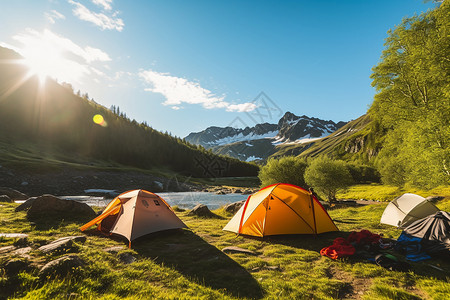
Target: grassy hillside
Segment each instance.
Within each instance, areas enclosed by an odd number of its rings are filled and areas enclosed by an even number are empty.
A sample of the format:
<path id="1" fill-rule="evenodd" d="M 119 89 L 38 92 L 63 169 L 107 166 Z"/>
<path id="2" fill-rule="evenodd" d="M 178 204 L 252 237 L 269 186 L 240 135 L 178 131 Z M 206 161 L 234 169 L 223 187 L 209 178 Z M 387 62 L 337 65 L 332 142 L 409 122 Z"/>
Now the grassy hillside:
<path id="1" fill-rule="evenodd" d="M 0 57 L 3 61 L 0 66 L 0 142 L 11 147 L 5 152 L 21 153 L 16 148 L 23 148 L 26 144 L 31 149 L 40 149 L 33 155 L 44 157 L 56 154 L 60 159 L 64 157 L 84 158 L 86 160 L 92 159 L 144 169 L 166 168 L 186 176 L 203 177 L 244 176 L 255 176 L 258 170 L 257 166 L 226 157 L 215 155 L 202 148 L 186 143 L 180 139 L 154 130 L 145 123 L 140 124 L 126 117 L 124 113 L 107 109 L 85 95 L 77 95 L 69 84 L 59 84 L 48 78 L 44 84 L 35 77 L 30 77 L 24 67 L 17 63 L 18 55 L 6 48 L 0 48 Z M 100 121 L 94 122 L 95 115 L 101 116 Z"/>
<path id="2" fill-rule="evenodd" d="M 380 141 L 375 142 L 374 136 L 380 135 L 373 127 L 369 115 L 364 115 L 355 120 L 351 121 L 330 135 L 321 139 L 307 143 L 299 144 L 282 144 L 277 147 L 277 151 L 271 156 L 276 157 L 290 155 L 305 157 L 316 157 L 320 155 L 326 155 L 343 159 L 369 161 L 375 156 L 380 146 Z"/>
<path id="3" fill-rule="evenodd" d="M 62 277 L 49 276 L 44 279 L 38 277 L 38 267 L 66 253 L 43 255 L 33 250 L 26 259 L 17 255 L 15 259 L 32 261 L 32 268 L 15 276 L 8 276 L 0 271 L 0 298 L 49 299 L 67 298 L 124 299 L 181 299 L 192 298 L 215 299 L 343 299 L 446 299 L 450 293 L 450 262 L 440 258 L 412 264 L 412 272 L 389 271 L 362 258 L 347 258 L 334 261 L 319 254 L 320 249 L 331 244 L 336 237 L 347 237 L 351 231 L 366 229 L 374 233 L 380 233 L 387 237 L 397 238 L 400 234 L 400 229 L 378 223 L 386 204 L 373 205 L 333 210 L 329 212 L 341 231 L 327 234 L 272 237 L 263 240 L 241 237 L 221 230 L 232 216 L 220 210 L 214 212 L 220 216 L 214 220 L 188 216 L 187 212 L 177 212 L 190 229 L 146 236 L 135 241 L 131 250 L 127 250 L 125 240 L 101 236 L 92 231 L 86 233 L 87 242 L 77 245 L 75 254 L 87 262 L 84 266 Z M 81 222 L 60 221 L 39 227 L 27 220 L 24 212 L 14 213 L 15 204 L 3 204 L 0 214 L 0 232 L 20 232 L 29 234 L 29 246 L 34 248 L 63 236 L 84 234 L 77 230 Z M 225 254 L 220 250 L 228 246 L 236 246 L 253 251 L 257 255 Z M 126 253 L 135 257 L 136 261 L 130 264 L 124 263 L 118 258 Z M 450 202 L 448 198 L 437 204 L 442 210 L 450 210 Z M 12 245 L 16 239 L 0 238 L 0 247 Z M 121 246 L 118 254 L 111 254 L 103 250 L 113 246 Z M 13 257 L 0 254 L 0 268 Z M 405 257 L 393 252 L 400 260 Z"/>

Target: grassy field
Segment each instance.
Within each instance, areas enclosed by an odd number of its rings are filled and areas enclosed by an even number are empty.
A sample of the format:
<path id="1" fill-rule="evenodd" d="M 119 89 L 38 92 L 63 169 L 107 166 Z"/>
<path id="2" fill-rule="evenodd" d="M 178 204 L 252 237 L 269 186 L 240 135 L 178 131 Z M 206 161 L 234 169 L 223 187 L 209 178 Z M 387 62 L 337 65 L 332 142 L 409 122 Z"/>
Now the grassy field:
<path id="1" fill-rule="evenodd" d="M 49 299 L 182 299 L 190 298 L 211 299 L 230 299 L 243 298 L 268 299 L 448 299 L 450 295 L 450 262 L 442 259 L 435 259 L 412 264 L 414 270 L 406 273 L 386 270 L 366 260 L 355 258 L 347 258 L 335 261 L 319 255 L 320 249 L 331 244 L 336 237 L 347 237 L 351 231 L 367 229 L 374 233 L 381 233 L 386 237 L 397 238 L 401 232 L 397 228 L 378 224 L 386 204 L 378 204 L 328 211 L 341 231 L 316 236 L 308 235 L 270 237 L 263 240 L 243 237 L 221 230 L 232 216 L 219 209 L 215 212 L 218 218 L 208 219 L 188 216 L 186 212 L 176 212 L 190 229 L 171 232 L 162 232 L 137 239 L 130 250 L 126 248 L 126 243 L 122 238 L 112 239 L 98 235 L 94 229 L 86 232 L 87 242 L 78 245 L 77 254 L 86 262 L 85 266 L 63 277 L 38 278 L 38 266 L 65 254 L 43 255 L 33 250 L 28 259 L 36 267 L 8 278 L 0 269 L 0 298 Z M 63 236 L 84 234 L 77 229 L 84 222 L 76 221 L 60 221 L 53 223 L 49 221 L 42 225 L 31 223 L 27 220 L 24 212 L 14 213 L 16 204 L 0 204 L 0 232 L 28 233 L 30 245 L 35 249 L 39 246 Z M 138 259 L 129 265 L 121 262 L 118 255 L 108 253 L 103 250 L 112 246 L 123 246 L 119 253 L 129 253 Z M 254 251 L 257 255 L 239 254 L 226 254 L 221 251 L 225 246 L 236 246 Z M 450 211 L 450 198 L 436 204 L 443 210 Z M 0 247 L 11 245 L 16 240 L 8 238 L 0 238 Z M 12 258 L 0 253 L 0 267 Z M 445 269 L 440 271 L 429 265 Z"/>

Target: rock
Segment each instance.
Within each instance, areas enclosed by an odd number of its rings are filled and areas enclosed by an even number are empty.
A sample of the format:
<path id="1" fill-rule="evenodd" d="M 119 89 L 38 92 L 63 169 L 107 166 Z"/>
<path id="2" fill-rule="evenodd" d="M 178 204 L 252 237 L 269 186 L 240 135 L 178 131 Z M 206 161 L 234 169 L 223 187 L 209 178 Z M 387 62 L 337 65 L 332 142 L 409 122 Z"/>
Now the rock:
<path id="1" fill-rule="evenodd" d="M 63 200 L 56 197 L 52 195 L 43 195 L 38 197 L 32 202 L 30 207 L 27 212 L 27 217 L 30 219 L 40 218 L 45 217 L 46 219 L 51 218 L 59 220 L 66 218 L 72 219 L 81 217 L 85 219 L 91 219 L 96 216 L 95 211 L 89 206 L 85 203 L 81 203 L 73 200 Z"/>
<path id="2" fill-rule="evenodd" d="M 238 189 L 236 189 L 232 192 L 235 193 L 242 193 L 242 190 Z"/>
<path id="3" fill-rule="evenodd" d="M 7 195 L 0 195 L 0 202 L 5 202 L 9 203 L 13 202 L 11 198 Z"/>
<path id="4" fill-rule="evenodd" d="M 234 246 L 230 246 L 222 249 L 222 252 L 227 253 L 240 253 L 252 255 L 257 255 L 257 253 L 250 250 L 245 249 Z"/>
<path id="5" fill-rule="evenodd" d="M 123 252 L 118 255 L 120 261 L 124 263 L 125 264 L 130 264 L 137 260 L 136 259 L 136 258 L 129 253 L 127 252 Z"/>
<path id="6" fill-rule="evenodd" d="M 31 207 L 33 203 L 36 199 L 36 197 L 30 197 L 32 198 L 28 198 L 25 202 L 21 204 L 17 207 L 15 209 L 16 212 L 22 211 L 26 210 Z"/>
<path id="7" fill-rule="evenodd" d="M 126 249 L 125 247 L 121 246 L 115 246 L 111 247 L 108 248 L 102 250 L 104 251 L 112 254 L 117 254 L 118 252 L 123 250 Z"/>
<path id="8" fill-rule="evenodd" d="M 23 247 L 25 248 L 20 248 L 16 250 L 13 251 L 13 255 L 25 256 L 27 254 L 31 251 L 32 251 L 32 248 L 30 247 Z"/>
<path id="9" fill-rule="evenodd" d="M 16 249 L 16 247 L 12 245 L 8 246 L 2 247 L 0 247 L 0 254 L 7 253 L 8 253 Z"/>
<path id="10" fill-rule="evenodd" d="M 13 200 L 25 200 L 29 198 L 29 196 L 18 191 L 10 188 L 4 187 L 0 187 L 0 195 L 6 195 L 12 199 Z"/>
<path id="11" fill-rule="evenodd" d="M 29 183 L 26 181 L 24 181 L 20 184 L 23 186 L 27 186 Z"/>
<path id="12" fill-rule="evenodd" d="M 221 195 L 225 195 L 226 194 L 225 191 L 221 190 L 218 191 L 214 194 Z"/>
<path id="13" fill-rule="evenodd" d="M 29 268 L 29 264 L 25 261 L 22 259 L 12 259 L 6 263 L 4 267 L 5 273 L 9 276 L 17 275 L 19 273 L 28 269 Z"/>
<path id="14" fill-rule="evenodd" d="M 38 275 L 42 278 L 46 277 L 49 275 L 60 275 L 64 276 L 68 274 L 73 272 L 76 268 L 81 267 L 85 265 L 84 261 L 76 255 L 68 255 L 49 262 L 41 268 Z"/>
<path id="15" fill-rule="evenodd" d="M 83 243 L 87 240 L 85 236 L 67 236 L 69 237 L 64 237 L 54 241 L 46 245 L 39 247 L 38 250 L 44 253 L 49 253 L 58 251 L 65 252 L 73 252 L 78 250 L 74 247 L 73 242 Z"/>
<path id="16" fill-rule="evenodd" d="M 187 214 L 189 215 L 193 215 L 203 217 L 207 217 L 211 218 L 217 216 L 211 212 L 207 206 L 202 204 L 198 204 Z"/>
<path id="17" fill-rule="evenodd" d="M 0 237 L 13 238 L 24 238 L 28 237 L 28 234 L 18 233 L 0 233 Z"/>
<path id="18" fill-rule="evenodd" d="M 247 200 L 244 200 L 240 201 L 228 204 L 224 207 L 224 210 L 229 213 L 235 214 L 242 206 L 245 202 Z"/>
<path id="19" fill-rule="evenodd" d="M 243 195 L 252 194 L 253 193 L 252 190 L 248 189 L 244 190 L 242 193 Z"/>

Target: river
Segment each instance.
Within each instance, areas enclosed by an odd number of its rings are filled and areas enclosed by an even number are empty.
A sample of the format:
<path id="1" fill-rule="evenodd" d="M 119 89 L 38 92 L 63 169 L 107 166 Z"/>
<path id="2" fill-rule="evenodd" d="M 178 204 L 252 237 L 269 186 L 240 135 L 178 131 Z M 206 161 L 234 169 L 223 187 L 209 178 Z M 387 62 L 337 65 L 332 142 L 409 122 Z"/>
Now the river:
<path id="1" fill-rule="evenodd" d="M 198 204 L 205 204 L 211 211 L 227 204 L 247 199 L 248 195 L 236 194 L 232 194 L 218 195 L 213 193 L 201 192 L 171 192 L 169 193 L 157 193 L 157 195 L 164 199 L 169 205 L 187 209 L 191 209 Z M 61 196 L 58 198 L 69 200 L 74 200 L 85 203 L 91 206 L 105 207 L 112 199 L 112 198 L 107 199 L 103 197 L 89 196 Z"/>

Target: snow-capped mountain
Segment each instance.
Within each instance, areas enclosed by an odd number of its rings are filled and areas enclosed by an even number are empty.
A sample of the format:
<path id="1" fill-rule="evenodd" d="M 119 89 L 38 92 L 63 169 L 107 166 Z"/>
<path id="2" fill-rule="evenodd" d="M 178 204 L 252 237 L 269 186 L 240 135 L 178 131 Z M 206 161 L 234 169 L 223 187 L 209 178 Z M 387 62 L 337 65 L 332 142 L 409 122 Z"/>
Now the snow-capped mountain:
<path id="1" fill-rule="evenodd" d="M 238 158 L 245 161 L 264 160 L 276 151 L 275 147 L 282 144 L 303 143 L 324 137 L 335 131 L 347 123 L 345 122 L 339 122 L 327 121 L 316 118 L 312 118 L 305 116 L 297 116 L 287 111 L 277 124 L 264 123 L 255 125 L 254 127 L 247 127 L 243 129 L 230 127 L 210 127 L 200 132 L 191 133 L 184 139 L 193 144 L 201 145 L 207 149 L 211 149 L 215 153 L 227 155 Z"/>

